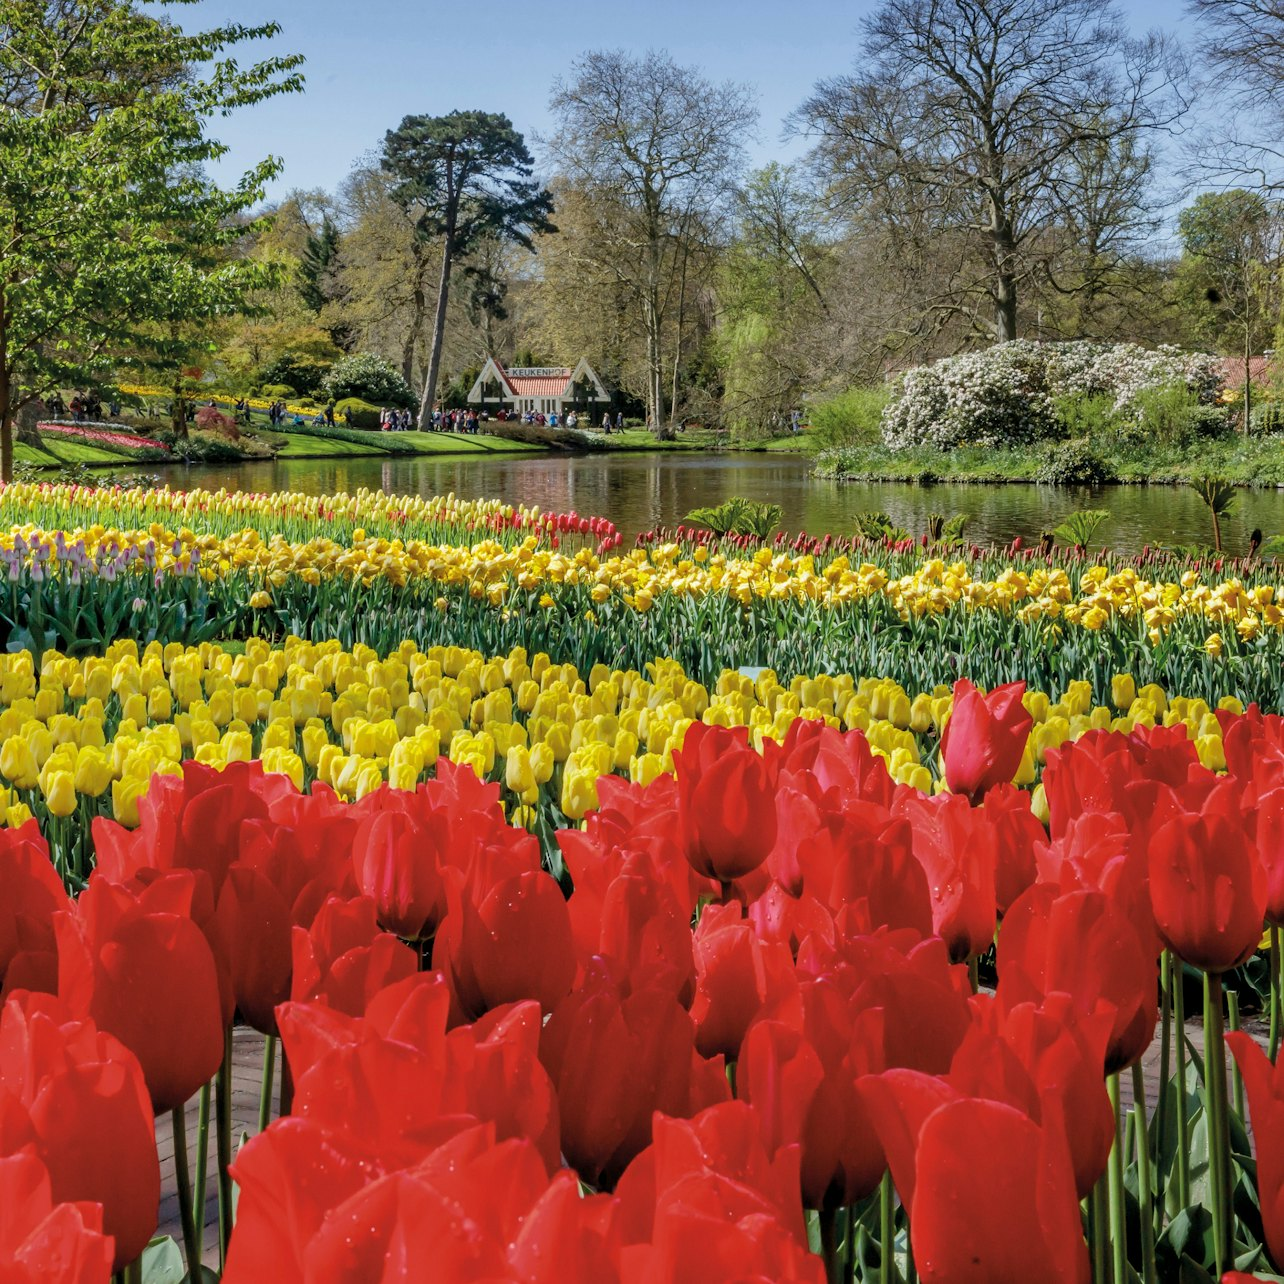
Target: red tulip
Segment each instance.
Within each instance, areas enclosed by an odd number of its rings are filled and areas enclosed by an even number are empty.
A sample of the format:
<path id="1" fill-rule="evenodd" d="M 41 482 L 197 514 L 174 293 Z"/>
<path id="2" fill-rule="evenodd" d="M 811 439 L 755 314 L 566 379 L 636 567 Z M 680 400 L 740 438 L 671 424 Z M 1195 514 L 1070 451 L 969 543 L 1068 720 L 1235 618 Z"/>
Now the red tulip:
<path id="1" fill-rule="evenodd" d="M 842 991 L 855 1009 L 879 1009 L 882 1015 L 881 1062 L 884 1066 L 906 1067 L 932 1074 L 945 1074 L 972 1021 L 969 1005 L 971 991 L 965 968 L 950 964 L 944 942 L 938 937 L 919 942 L 904 934 L 838 935 L 831 945 L 812 937 L 799 953 L 797 968 L 800 975 L 828 980 Z"/>
<path id="2" fill-rule="evenodd" d="M 973 808 L 960 794 L 945 794 L 929 797 L 907 789 L 896 803 L 898 813 L 908 819 L 913 829 L 913 853 L 926 874 L 931 897 L 934 931 L 945 939 L 954 962 L 976 957 L 988 949 L 993 939 L 996 922 L 996 879 L 998 832 L 984 808 Z"/>
<path id="3" fill-rule="evenodd" d="M 285 776 L 264 774 L 261 762 L 228 764 L 223 771 L 188 759 L 180 776 L 160 775 L 153 777 L 147 793 L 139 801 L 140 826 L 133 832 L 99 816 L 92 826 L 98 872 L 112 882 L 126 883 L 142 868 L 203 870 L 210 878 L 217 897 L 228 870 L 240 852 L 242 822 L 267 818 L 271 799 L 295 789 Z"/>
<path id="4" fill-rule="evenodd" d="M 1113 1073 L 1135 1063 L 1150 1045 L 1157 1020 L 1157 969 L 1153 956 L 1146 956 L 1136 929 L 1103 892 L 1082 889 L 1061 895 L 1054 886 L 1043 884 L 1031 888 L 1010 908 L 999 934 L 997 957 L 999 976 L 998 999 L 1006 1011 L 1023 1002 L 1037 1002 L 1056 991 L 1072 997 L 1080 1013 L 1091 1014 L 1104 1002 L 1115 1010 L 1105 1063 L 1106 1073 Z"/>
<path id="5" fill-rule="evenodd" d="M 606 963 L 617 984 L 626 992 L 636 985 L 668 990 L 685 1006 L 690 1006 L 695 991 L 695 966 L 691 927 L 691 909 L 684 901 L 687 880 L 684 873 L 681 891 L 675 890 L 673 880 L 660 873 L 648 852 L 609 852 L 607 860 L 577 867 L 583 872 L 575 874 L 575 892 L 568 905 L 580 971 Z"/>
<path id="6" fill-rule="evenodd" d="M 704 1061 L 695 1050 L 692 1018 L 668 992 L 638 988 L 623 999 L 606 977 L 594 974 L 560 1003 L 543 1028 L 539 1054 L 556 1088 L 562 1121 L 562 1152 L 584 1179 L 595 1185 L 611 1187 L 631 1159 L 651 1141 L 652 1115 L 656 1110 L 675 1117 L 686 1117 L 728 1096 L 721 1060 Z"/>
<path id="7" fill-rule="evenodd" d="M 1033 719 L 1022 703 L 1026 683 L 1018 682 L 1003 685 L 984 695 L 964 678 L 954 684 L 952 709 L 942 739 L 941 750 L 946 779 L 951 791 L 978 802 L 987 790 L 997 785 L 1011 783 L 1019 769 Z"/>
<path id="8" fill-rule="evenodd" d="M 102 1234 L 102 1209 L 93 1202 L 72 1203 L 54 1199 L 49 1174 L 30 1148 L 0 1159 L 0 1278 L 7 1284 L 108 1284 L 113 1265 L 112 1237 Z"/>
<path id="9" fill-rule="evenodd" d="M 303 1118 L 287 1117 L 274 1121 L 267 1131 L 254 1137 L 239 1152 L 231 1170 L 239 1190 L 236 1222 L 222 1284 L 256 1284 L 267 1277 L 282 1284 L 303 1284 L 303 1255 L 329 1211 L 364 1188 L 370 1179 L 369 1161 Z M 300 1173 L 307 1173 L 307 1181 L 298 1180 Z"/>
<path id="10" fill-rule="evenodd" d="M 737 1093 L 758 1112 L 769 1150 L 797 1143 L 802 1147 L 802 1186 L 804 1203 L 811 1208 L 837 1208 L 865 1197 L 875 1189 L 887 1164 L 863 1099 L 855 1091 L 856 1079 L 884 1068 L 883 1013 L 880 1009 L 855 1009 L 833 984 L 824 980 L 804 982 L 793 1010 L 782 1020 L 764 1018 L 751 1026 L 744 1040 L 737 1069 Z"/>
<path id="11" fill-rule="evenodd" d="M 679 794 L 678 814 L 684 852 L 696 873 L 727 884 L 752 872 L 766 860 L 776 840 L 776 820 L 773 780 L 764 759 L 752 749 L 743 730 L 696 723 L 688 729 L 682 749 L 674 754 Z"/>
<path id="12" fill-rule="evenodd" d="M 442 833 L 447 825 L 444 816 L 413 817 L 406 811 L 387 810 L 367 814 L 354 838 L 352 850 L 357 887 L 376 904 L 379 922 L 388 930 L 409 941 L 432 934 L 445 911 L 445 896 L 438 859 Z"/>
<path id="13" fill-rule="evenodd" d="M 366 897 L 345 901 L 333 897 L 322 906 L 310 928 L 294 927 L 292 935 L 292 1000 L 320 999 L 334 1009 L 354 1015 L 364 1012 L 370 998 L 385 987 L 417 972 L 419 961 L 415 951 L 390 934 L 379 930 L 375 917 L 375 903 Z"/>
<path id="14" fill-rule="evenodd" d="M 161 898 L 170 879 L 188 885 L 191 877 L 180 873 L 167 876 L 139 895 L 95 875 L 74 909 L 54 916 L 59 958 L 59 995 L 75 1017 L 92 1019 L 100 1029 L 114 1035 L 139 1059 L 155 1111 L 159 1113 L 181 1105 L 212 1077 L 222 1063 L 224 1042 L 223 1016 L 215 961 L 204 933 L 190 918 L 149 908 L 148 901 Z"/>
<path id="15" fill-rule="evenodd" d="M 53 928 L 53 915 L 69 906 L 69 898 L 51 862 L 49 850 L 33 819 L 17 829 L 0 829 L 0 994 L 16 989 L 56 990 L 56 946 Z"/>
<path id="16" fill-rule="evenodd" d="M 47 1170 L 53 1198 L 58 1203 L 87 1202 L 102 1205 L 102 1226 L 114 1240 L 115 1270 L 139 1258 L 156 1228 L 160 1181 L 151 1107 L 139 1062 L 120 1042 L 88 1022 L 70 1019 L 53 996 L 27 995 L 12 997 L 0 1011 L 0 1156 L 31 1146 Z"/>
<path id="17" fill-rule="evenodd" d="M 1050 834 L 1058 839 L 1069 820 L 1088 812 L 1118 812 L 1131 821 L 1141 816 L 1140 806 L 1132 795 L 1137 782 L 1144 781 L 1180 788 L 1193 770 L 1202 771 L 1195 746 L 1183 723 L 1168 727 L 1136 727 L 1127 736 L 1094 728 L 1076 740 L 1049 752 L 1042 780 L 1050 809 Z"/>
<path id="18" fill-rule="evenodd" d="M 516 1141 L 496 1143 L 486 1127 L 476 1127 L 445 1142 L 413 1169 L 390 1174 L 362 1188 L 328 1214 L 304 1253 L 304 1272 L 309 1284 L 387 1284 L 422 1277 L 425 1261 L 431 1261 L 431 1277 L 446 1284 L 500 1280 L 506 1276 L 506 1249 L 548 1185 L 548 1177 L 532 1146 Z"/>
<path id="19" fill-rule="evenodd" d="M 802 1205 L 799 1198 L 800 1154 L 797 1145 L 772 1151 L 763 1143 L 759 1118 L 748 1104 L 738 1101 L 718 1104 L 685 1121 L 658 1117 L 654 1124 L 654 1142 L 629 1165 L 616 1188 L 620 1236 L 625 1244 L 647 1243 L 654 1237 L 656 1219 L 675 1207 L 708 1214 L 721 1212 L 728 1221 L 742 1221 L 748 1216 L 772 1217 L 802 1245 L 807 1244 Z"/>
<path id="20" fill-rule="evenodd" d="M 1184 961 L 1211 973 L 1232 969 L 1251 957 L 1261 937 L 1266 901 L 1266 881 L 1262 866 L 1241 824 L 1218 809 L 1201 814 L 1181 813 L 1151 834 L 1148 850 L 1151 900 L 1158 930 L 1165 943 Z"/>
<path id="21" fill-rule="evenodd" d="M 1226 1042 L 1235 1057 L 1247 1094 L 1257 1158 L 1257 1190 L 1266 1241 L 1276 1262 L 1284 1261 L 1284 1057 L 1273 1065 L 1258 1044 L 1246 1033 L 1239 1031 L 1226 1034 Z"/>
<path id="22" fill-rule="evenodd" d="M 1053 841 L 1035 853 L 1040 881 L 1058 886 L 1062 893 L 1087 889 L 1102 891 L 1136 931 L 1144 955 L 1156 960 L 1164 947 L 1156 930 L 1150 893 L 1144 822 L 1137 820 L 1133 829 L 1122 814 L 1086 812 L 1071 819 Z"/>
<path id="23" fill-rule="evenodd" d="M 1006 914 L 1011 904 L 1037 879 L 1036 850 L 1046 843 L 1047 837 L 1042 825 L 1031 810 L 1029 794 L 1009 784 L 1001 784 L 987 791 L 984 802 L 984 811 L 996 832 L 996 904 L 1000 915 Z"/>
<path id="24" fill-rule="evenodd" d="M 1046 1105 L 1044 1126 L 1034 1123 L 1026 1113 L 1002 1102 L 960 1097 L 938 1080 L 909 1071 L 894 1071 L 863 1081 L 861 1091 L 869 1097 L 871 1116 L 885 1144 L 895 1185 L 909 1212 L 911 1243 L 922 1284 L 1025 1284 L 1033 1278 L 1053 1284 L 1087 1284 L 1090 1272 L 1064 1127 L 1054 1098 Z"/>
<path id="25" fill-rule="evenodd" d="M 269 879 L 253 868 L 234 865 L 229 871 L 217 906 L 216 921 L 229 970 L 236 1006 L 248 1025 L 268 1035 L 276 1035 L 275 1006 L 289 998 L 292 969 L 290 907 L 278 888 Z"/>
<path id="26" fill-rule="evenodd" d="M 1114 1117 L 1104 1083 L 1105 1052 L 1113 1015 L 1108 1006 L 1090 1015 L 1077 1014 L 1069 995 L 1053 994 L 1040 1005 L 1023 1003 L 1005 1012 L 992 1000 L 977 1000 L 977 1023 L 959 1048 L 952 1063 L 948 1081 L 961 1095 L 1002 1101 L 1026 1112 L 1036 1123 L 1043 1122 L 1043 1102 L 1054 1097 L 1074 1126 L 1067 1137 L 1078 1196 L 1085 1199 L 1105 1169 L 1114 1139 Z"/>
<path id="27" fill-rule="evenodd" d="M 449 910 L 434 941 L 433 962 L 450 982 L 457 1020 L 473 1020 L 492 1008 L 522 999 L 535 999 L 547 1013 L 570 991 L 577 971 L 566 899 L 557 883 L 543 870 L 514 875 L 483 891 L 480 901 L 473 903 L 473 889 L 460 886 L 463 877 L 453 878 L 448 893 Z"/>
<path id="28" fill-rule="evenodd" d="M 746 1032 L 761 1009 L 797 986 L 792 955 L 787 946 L 760 941 L 749 923 L 742 919 L 738 904 L 707 906 L 693 937 L 697 978 L 692 1014 L 696 1027 L 696 1046 L 704 1057 L 721 1054 L 731 1061 L 736 1059 Z"/>
<path id="29" fill-rule="evenodd" d="M 1267 882 L 1267 895 L 1265 915 L 1268 922 L 1276 926 L 1284 925 L 1284 785 L 1259 795 L 1256 816 L 1256 844 Z"/>

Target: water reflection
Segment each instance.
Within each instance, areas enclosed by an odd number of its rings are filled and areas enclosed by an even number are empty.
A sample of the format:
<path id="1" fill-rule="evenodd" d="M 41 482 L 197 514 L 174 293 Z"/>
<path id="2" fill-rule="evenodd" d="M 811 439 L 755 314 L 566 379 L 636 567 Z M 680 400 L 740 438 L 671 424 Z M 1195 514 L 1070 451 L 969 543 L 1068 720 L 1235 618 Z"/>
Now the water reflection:
<path id="1" fill-rule="evenodd" d="M 925 531 L 930 514 L 967 514 L 966 534 L 976 542 L 1009 541 L 1018 535 L 1031 542 L 1077 508 L 1098 507 L 1112 514 L 1099 533 L 1113 548 L 1135 550 L 1147 543 L 1194 543 L 1211 538 L 1206 508 L 1189 488 L 1154 487 L 1058 488 L 1023 485 L 991 486 L 839 483 L 813 477 L 803 457 L 759 453 L 659 454 L 428 459 L 364 459 L 292 460 L 166 470 L 165 479 L 175 487 L 207 486 L 270 492 L 287 489 L 321 493 L 369 487 L 400 494 L 481 496 L 612 518 L 629 540 L 641 530 L 681 521 L 690 510 L 738 495 L 781 504 L 785 529 L 848 535 L 857 513 L 878 509 L 915 534 Z M 1284 532 L 1284 491 L 1242 492 L 1229 523 L 1227 545 L 1233 551 L 1246 549 L 1250 530 L 1260 526 L 1268 536 Z"/>

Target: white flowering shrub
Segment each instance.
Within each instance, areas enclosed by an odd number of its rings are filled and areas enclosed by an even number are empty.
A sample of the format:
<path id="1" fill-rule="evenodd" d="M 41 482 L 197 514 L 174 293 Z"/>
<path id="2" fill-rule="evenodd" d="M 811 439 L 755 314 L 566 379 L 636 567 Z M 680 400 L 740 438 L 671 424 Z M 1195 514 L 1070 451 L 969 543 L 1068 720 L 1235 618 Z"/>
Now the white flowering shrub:
<path id="1" fill-rule="evenodd" d="M 905 373 L 881 420 L 884 443 L 893 449 L 929 445 L 945 450 L 967 445 L 994 447 L 1020 445 L 1065 435 L 1055 407 L 1059 399 L 1109 396 L 1121 420 L 1140 416 L 1139 397 L 1154 389 L 1181 387 L 1203 404 L 1215 401 L 1220 387 L 1219 361 L 1215 356 L 1166 347 L 1150 350 L 1131 344 L 1110 345 L 1091 342 L 1039 343 L 1021 340 L 942 360 Z"/>

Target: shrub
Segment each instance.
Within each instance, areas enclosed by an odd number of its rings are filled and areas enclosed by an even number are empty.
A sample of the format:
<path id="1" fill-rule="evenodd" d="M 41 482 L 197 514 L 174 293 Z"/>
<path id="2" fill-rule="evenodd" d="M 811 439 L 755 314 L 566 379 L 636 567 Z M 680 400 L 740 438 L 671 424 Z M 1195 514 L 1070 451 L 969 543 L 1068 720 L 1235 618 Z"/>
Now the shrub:
<path id="1" fill-rule="evenodd" d="M 1106 345 L 1084 342 L 1043 344 L 1019 340 L 944 360 L 907 372 L 882 418 L 883 441 L 893 449 L 928 444 L 944 450 L 972 444 L 989 448 L 1053 439 L 1068 432 L 1074 436 L 1128 435 L 1128 428 L 1156 415 L 1156 396 L 1173 411 L 1163 435 L 1216 433 L 1217 421 L 1210 414 L 1186 415 L 1191 408 L 1212 409 L 1220 385 L 1219 362 L 1214 356 L 1166 347 L 1150 350 L 1131 344 Z M 1148 425 L 1142 437 L 1155 431 Z"/>
<path id="2" fill-rule="evenodd" d="M 416 410 L 418 406 L 417 398 L 399 371 L 388 361 L 371 353 L 359 353 L 340 360 L 329 370 L 320 384 L 321 394 L 337 403 L 350 398 L 357 398 L 377 406 L 392 406 Z"/>
<path id="3" fill-rule="evenodd" d="M 294 398 L 296 394 L 295 388 L 289 384 L 281 383 L 267 383 L 259 386 L 258 395 L 263 398 L 274 400 Z"/>
<path id="4" fill-rule="evenodd" d="M 892 388 L 887 385 L 853 387 L 817 405 L 810 414 L 810 423 L 813 434 L 821 445 L 831 448 L 855 443 L 872 444 L 879 440 L 881 417 L 892 397 Z"/>
<path id="5" fill-rule="evenodd" d="M 1284 434 L 1284 404 L 1274 401 L 1255 406 L 1252 411 L 1252 432 L 1257 435 L 1277 435 Z"/>
<path id="6" fill-rule="evenodd" d="M 1136 397 L 1133 422 L 1151 439 L 1178 446 L 1187 445 L 1224 436 L 1232 430 L 1226 407 L 1203 404 L 1197 396 L 1181 385 L 1170 386 L 1142 390 Z"/>
<path id="7" fill-rule="evenodd" d="M 1048 445 L 1036 471 L 1037 481 L 1047 484 L 1096 486 L 1115 480 L 1113 470 L 1092 448 L 1090 443 L 1083 438 Z"/>
<path id="8" fill-rule="evenodd" d="M 1084 395 L 1067 393 L 1054 397 L 1055 412 L 1068 439 L 1108 437 L 1117 428 L 1118 418 L 1112 395 L 1100 393 Z"/>
<path id="9" fill-rule="evenodd" d="M 902 379 L 898 393 L 881 417 L 884 443 L 893 448 L 932 444 L 943 451 L 966 445 L 993 447 L 1044 440 L 1058 434 L 1059 425 L 1048 389 L 1045 357 L 1039 344 L 1024 341 L 1001 344 L 987 350 L 944 359 L 908 372 Z"/>
<path id="10" fill-rule="evenodd" d="M 331 366 L 330 362 L 291 353 L 283 353 L 257 371 L 257 380 L 261 385 L 287 386 L 299 394 L 311 394 L 316 392 Z"/>
<path id="11" fill-rule="evenodd" d="M 335 403 L 335 420 L 353 428 L 377 430 L 380 426 L 379 418 L 382 407 L 374 405 L 357 397 L 348 397 Z"/>

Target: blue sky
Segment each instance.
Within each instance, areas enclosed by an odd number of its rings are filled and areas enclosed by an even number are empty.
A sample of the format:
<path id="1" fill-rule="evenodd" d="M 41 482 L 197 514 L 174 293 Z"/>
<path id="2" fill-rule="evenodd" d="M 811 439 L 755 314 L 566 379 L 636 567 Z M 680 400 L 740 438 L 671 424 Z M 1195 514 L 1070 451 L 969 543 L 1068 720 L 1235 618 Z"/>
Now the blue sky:
<path id="1" fill-rule="evenodd" d="M 875 0 L 645 0 L 641 3 L 581 0 L 478 0 L 474 4 L 375 0 L 204 0 L 176 11 L 184 25 L 275 20 L 284 28 L 273 49 L 306 55 L 306 92 L 264 103 L 215 124 L 214 133 L 232 148 L 219 176 L 226 181 L 268 153 L 282 158 L 286 168 L 269 195 L 278 197 L 294 187 L 334 189 L 361 154 L 378 147 L 385 131 L 410 113 L 438 114 L 462 107 L 505 112 L 528 137 L 549 128 L 547 105 L 551 81 L 587 48 L 666 49 L 680 64 L 701 66 L 709 77 L 747 82 L 758 92 L 762 123 L 750 150 L 755 163 L 798 154 L 801 145 L 781 142 L 782 119 L 804 99 L 816 79 L 848 69 L 855 53 L 859 20 Z M 1124 0 L 1121 8 L 1138 33 L 1155 26 L 1183 32 L 1182 5 L 1158 0 Z"/>

